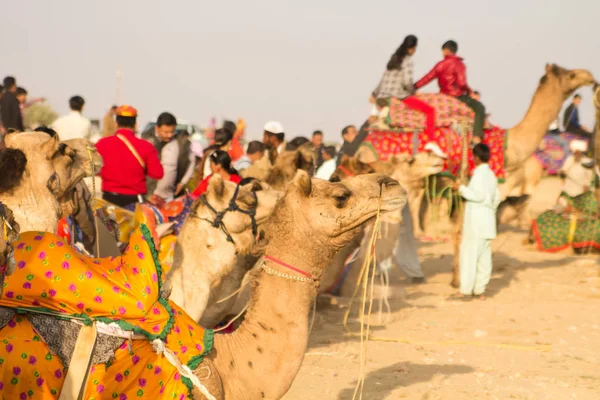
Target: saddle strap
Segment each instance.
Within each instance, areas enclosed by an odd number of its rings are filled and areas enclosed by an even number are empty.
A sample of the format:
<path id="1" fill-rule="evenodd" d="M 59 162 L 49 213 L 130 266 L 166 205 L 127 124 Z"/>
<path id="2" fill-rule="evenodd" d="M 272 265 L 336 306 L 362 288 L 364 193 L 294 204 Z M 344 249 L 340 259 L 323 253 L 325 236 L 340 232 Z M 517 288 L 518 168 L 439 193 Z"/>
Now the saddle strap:
<path id="1" fill-rule="evenodd" d="M 91 326 L 82 326 L 79 333 L 68 370 L 60 396 L 58 400 L 68 400 L 83 399 L 83 394 L 86 384 L 88 374 L 91 364 L 92 357 L 96 342 L 97 335 L 96 324 L 94 321 Z"/>

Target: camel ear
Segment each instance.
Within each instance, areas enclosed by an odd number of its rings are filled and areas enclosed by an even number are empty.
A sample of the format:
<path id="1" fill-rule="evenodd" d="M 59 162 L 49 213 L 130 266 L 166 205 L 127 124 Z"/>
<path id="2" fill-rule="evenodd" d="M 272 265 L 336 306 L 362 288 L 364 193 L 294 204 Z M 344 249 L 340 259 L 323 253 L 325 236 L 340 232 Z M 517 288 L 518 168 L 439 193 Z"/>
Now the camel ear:
<path id="1" fill-rule="evenodd" d="M 58 135 L 54 135 L 56 136 L 51 137 L 45 142 L 41 145 L 41 151 L 43 155 L 44 153 L 46 157 L 49 161 L 59 149 L 59 140 Z"/>
<path id="2" fill-rule="evenodd" d="M 213 174 L 209 180 L 208 186 L 207 188 L 207 192 L 211 192 L 218 198 L 222 198 L 222 197 L 224 193 L 224 187 L 225 185 L 222 177 L 218 174 Z"/>
<path id="3" fill-rule="evenodd" d="M 302 170 L 298 170 L 294 178 L 290 184 L 290 188 L 294 188 L 300 192 L 300 193 L 306 197 L 310 196 L 312 190 L 312 186 L 311 179 L 306 172 Z"/>
<path id="4" fill-rule="evenodd" d="M 551 64 L 547 63 L 545 66 L 545 70 L 547 74 L 548 73 L 550 72 L 552 68 Z"/>

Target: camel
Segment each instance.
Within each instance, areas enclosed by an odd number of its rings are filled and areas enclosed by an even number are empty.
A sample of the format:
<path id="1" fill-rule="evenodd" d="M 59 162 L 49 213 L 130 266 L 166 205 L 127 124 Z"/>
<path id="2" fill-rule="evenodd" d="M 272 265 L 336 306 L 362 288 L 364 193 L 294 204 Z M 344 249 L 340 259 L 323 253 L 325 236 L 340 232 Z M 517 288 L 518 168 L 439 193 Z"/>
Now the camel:
<path id="1" fill-rule="evenodd" d="M 6 147 L 12 150 L 18 159 L 14 173 L 18 172 L 18 184 L 0 194 L 0 200 L 12 209 L 16 219 L 24 231 L 33 230 L 55 232 L 58 221 L 62 216 L 70 214 L 75 208 L 73 197 L 76 185 L 86 176 L 91 176 L 93 170 L 98 171 L 101 166 L 101 159 L 89 141 L 85 139 L 72 139 L 61 143 L 58 136 L 51 137 L 45 132 L 24 132 L 22 133 L 10 133 L 5 138 Z"/>
<path id="2" fill-rule="evenodd" d="M 547 64 L 544 75 L 540 81 L 529 108 L 522 121 L 507 131 L 508 138 L 505 153 L 505 165 L 506 181 L 501 187 L 502 197 L 508 201 L 500 206 L 502 208 L 519 207 L 519 218 L 528 218 L 528 199 L 540 178 L 530 164 L 530 157 L 538 147 L 550 124 L 556 118 L 565 100 L 580 87 L 594 84 L 594 78 L 589 71 L 581 69 L 568 70 L 553 64 Z M 371 157 L 365 149 L 360 149 L 356 156 L 364 162 L 369 162 L 359 157 Z M 413 220 L 418 221 L 416 211 L 412 211 Z M 419 208 L 420 204 L 412 203 L 412 207 Z M 416 234 L 421 234 L 415 224 Z M 515 201 L 514 197 L 521 198 L 521 201 Z M 514 210 L 509 214 L 515 214 Z M 501 218 L 502 223 L 506 222 Z"/>
<path id="3" fill-rule="evenodd" d="M 341 184 L 312 179 L 304 172 L 300 170 L 264 227 L 265 236 L 260 245 L 265 254 L 262 266 L 251 273 L 251 299 L 245 320 L 235 332 L 226 335 L 192 334 L 202 329 L 187 322 L 191 341 L 179 328 L 168 333 L 187 341 L 189 347 L 207 348 L 202 358 L 190 363 L 189 369 L 170 366 L 178 364 L 172 359 L 184 357 L 165 348 L 168 344 L 148 336 L 134 337 L 132 346 L 121 361 L 133 369 L 138 352 L 150 358 L 141 360 L 139 371 L 152 370 L 154 365 L 168 367 L 171 375 L 165 376 L 165 383 L 179 380 L 178 370 L 188 378 L 190 369 L 196 380 L 186 385 L 193 399 L 214 398 L 220 400 L 281 399 L 289 389 L 302 364 L 308 341 L 308 314 L 317 292 L 318 281 L 335 253 L 360 233 L 362 225 L 376 216 L 379 211 L 392 212 L 404 206 L 406 198 L 405 190 L 393 179 L 380 175 L 367 175 L 350 179 Z M 110 387 L 119 391 L 119 383 L 130 384 L 122 376 L 115 378 L 115 372 L 103 373 L 105 367 L 102 361 L 116 347 L 127 350 L 127 343 L 122 336 L 112 338 L 103 332 L 95 348 L 91 348 L 91 359 L 103 379 L 110 379 Z M 55 324 L 68 333 L 52 340 L 58 347 L 62 359 L 72 360 L 80 356 L 70 355 L 75 336 L 65 324 L 77 325 L 63 321 L 52 315 L 37 315 L 34 308 L 33 314 L 16 320 L 25 329 L 30 329 L 32 318 L 44 319 L 47 323 L 43 326 Z M 87 395 L 105 392 L 103 382 L 90 379 L 84 389 Z M 162 300 L 150 298 L 155 303 L 153 314 L 160 314 L 164 308 Z M 29 235 L 30 240 L 48 240 L 42 243 L 55 243 L 55 238 Z M 114 281 L 102 282 L 99 269 L 95 285 L 111 287 Z M 41 371 L 41 377 L 48 373 L 61 379 L 65 374 L 54 375 L 56 366 Z M 23 375 L 34 374 L 32 363 L 25 361 Z M 174 321 L 187 321 L 188 316 L 174 311 Z M 157 381 L 145 380 L 139 384 L 148 390 L 145 385 L 160 385 Z M 304 252 L 288 245 L 291 243 L 304 243 Z M 47 341 L 35 341 L 34 347 L 41 350 Z M 140 258 L 138 251 L 148 251 L 138 247 L 130 256 Z M 102 296 L 121 296 L 107 289 Z M 142 244 L 138 233 L 136 245 L 148 247 L 148 241 Z M 219 190 L 217 178 L 211 185 L 211 190 Z M 11 288 L 22 290 L 20 280 L 24 275 Z M 14 371 L 5 364 L 4 373 L 9 374 Z M 158 354 L 149 347 L 148 340 L 157 348 Z M 40 334 L 44 337 L 49 331 L 44 328 Z M 64 298 L 77 299 L 77 297 L 65 294 Z M 299 207 L 308 211 L 298 214 Z M 3 337 L 13 340 L 8 332 Z M 82 340 L 86 348 L 91 342 Z M 67 379 L 62 381 L 66 386 L 71 382 Z M 45 385 L 43 380 L 38 380 L 38 385 Z M 72 385 L 67 393 L 74 393 Z M 46 290 L 35 285 L 35 290 Z M 14 304 L 12 299 L 3 304 Z M 208 338 L 209 342 L 196 342 Z M 149 374 L 159 373 L 157 368 Z M 129 290 L 132 297 L 138 294 Z M 53 394 L 58 395 L 58 391 L 53 388 Z M 170 345 L 177 349 L 177 342 Z M 76 370 L 73 376 L 80 375 Z"/>
<path id="4" fill-rule="evenodd" d="M 422 200 L 418 197 L 424 192 L 424 178 L 430 175 L 435 175 L 443 170 L 444 160 L 431 153 L 419 153 L 413 157 L 404 154 L 392 156 L 388 162 L 373 162 L 369 164 L 364 163 L 355 158 L 348 158 L 343 161 L 331 177 L 332 181 L 343 181 L 351 177 L 377 172 L 386 174 L 399 181 L 407 191 L 407 205 L 410 209 L 412 217 L 413 207 L 409 207 L 414 200 L 417 204 Z M 321 282 L 320 293 L 327 291 L 337 280 L 349 257 L 357 247 L 364 247 L 366 243 L 361 243 L 360 237 L 336 255 L 330 267 L 324 272 Z M 382 218 L 382 228 L 387 234 L 385 238 L 386 242 L 395 244 L 398 238 L 399 230 L 399 225 L 402 221 L 401 212 L 396 213 L 386 213 Z M 353 291 L 359 269 L 353 268 L 341 287 L 340 294 L 344 296 L 349 295 Z M 377 248 L 377 260 L 382 261 L 392 257 L 394 247 L 384 246 Z M 361 265 L 361 261 L 368 249 L 362 248 L 354 264 Z"/>
<path id="5" fill-rule="evenodd" d="M 316 283 L 337 252 L 361 232 L 361 226 L 377 214 L 380 192 L 382 197 L 382 211 L 395 211 L 404 206 L 406 193 L 394 179 L 379 175 L 366 175 L 350 179 L 342 183 L 332 183 L 315 179 L 311 181 L 306 173 L 300 171 L 289 186 L 285 196 L 278 204 L 272 216 L 265 225 L 265 244 L 264 253 L 270 257 L 261 268 L 252 272 L 251 283 L 251 298 L 244 322 L 233 334 L 217 335 L 214 340 L 214 349 L 205 359 L 205 365 L 217 376 L 205 384 L 217 399 L 280 399 L 289 389 L 301 365 L 307 347 L 309 310 L 317 292 Z M 305 243 L 304 251 L 299 251 L 288 243 Z M 307 212 L 298 214 L 299 207 Z M 293 266 L 293 271 L 283 265 Z M 194 396 L 200 396 L 198 392 L 194 392 Z M 198 376 L 207 376 L 205 372 Z"/>
<path id="6" fill-rule="evenodd" d="M 256 163 L 247 169 L 244 174 L 245 178 L 253 178 L 268 183 L 274 190 L 284 190 L 286 186 L 294 177 L 298 170 L 303 170 L 312 175 L 315 163 L 314 155 L 314 151 L 311 143 L 306 143 L 295 149 L 283 151 L 277 158 L 273 165 L 270 164 L 268 153 Z"/>
<path id="7" fill-rule="evenodd" d="M 514 127 L 508 130 L 508 145 L 505 151 L 505 162 L 506 182 L 500 186 L 501 193 L 505 203 L 513 201 L 515 197 L 524 197 L 525 201 L 515 202 L 522 212 L 522 217 L 528 217 L 528 204 L 531 193 L 525 193 L 526 186 L 531 190 L 533 186 L 526 181 L 526 168 L 527 162 L 538 147 L 550 124 L 558 114 L 565 100 L 576 90 L 582 86 L 596 84 L 592 74 L 586 70 L 567 70 L 554 64 L 548 65 L 546 67 L 546 74 L 542 77 L 534 95 L 530 106 L 524 118 Z M 453 235 L 454 245 L 453 274 L 451 285 L 455 287 L 459 287 L 459 250 L 462 226 L 462 212 L 459 212 L 453 221 L 455 234 Z"/>
<path id="8" fill-rule="evenodd" d="M 237 291 L 245 274 L 258 258 L 251 254 L 257 234 L 257 226 L 263 224 L 271 214 L 282 194 L 265 186 L 265 190 L 256 182 L 243 186 L 237 186 L 231 182 L 225 181 L 217 174 L 210 179 L 205 200 L 199 199 L 192 205 L 190 214 L 184 223 L 177 239 L 175 250 L 173 266 L 167 277 L 166 287 L 171 289 L 170 299 L 180 306 L 195 320 L 208 327 L 215 326 L 227 313 L 235 300 L 235 296 L 223 303 L 216 303 Z M 239 210 L 230 209 L 232 201 Z"/>

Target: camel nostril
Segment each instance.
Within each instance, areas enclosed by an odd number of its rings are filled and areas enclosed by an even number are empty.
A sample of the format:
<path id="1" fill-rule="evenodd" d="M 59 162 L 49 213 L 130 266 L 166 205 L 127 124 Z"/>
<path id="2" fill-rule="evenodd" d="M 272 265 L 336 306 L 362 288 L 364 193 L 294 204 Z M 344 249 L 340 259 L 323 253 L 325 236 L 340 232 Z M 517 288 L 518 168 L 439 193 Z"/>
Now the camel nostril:
<path id="1" fill-rule="evenodd" d="M 383 185 L 384 185 L 387 187 L 391 187 L 399 185 L 399 183 L 395 180 L 391 178 L 388 176 L 381 176 L 379 177 L 378 177 L 377 181 L 380 186 Z"/>

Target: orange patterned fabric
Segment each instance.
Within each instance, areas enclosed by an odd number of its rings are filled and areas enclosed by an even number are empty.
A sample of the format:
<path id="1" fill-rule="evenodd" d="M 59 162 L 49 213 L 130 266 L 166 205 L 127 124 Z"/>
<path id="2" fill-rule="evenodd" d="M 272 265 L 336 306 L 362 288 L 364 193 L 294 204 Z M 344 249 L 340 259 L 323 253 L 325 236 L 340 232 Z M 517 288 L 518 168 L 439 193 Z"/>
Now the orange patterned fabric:
<path id="1" fill-rule="evenodd" d="M 27 232 L 14 244 L 18 270 L 5 281 L 5 296 L 0 302 L 0 306 L 16 308 L 23 312 L 44 312 L 81 320 L 85 323 L 95 320 L 106 323 L 114 323 L 125 330 L 130 330 L 147 338 L 134 341 L 131 353 L 126 344 L 115 352 L 115 357 L 110 363 L 94 365 L 90 373 L 85 399 L 115 398 L 122 399 L 161 397 L 166 395 L 176 399 L 188 397 L 192 382 L 181 377 L 176 369 L 163 356 L 155 353 L 149 341 L 160 338 L 183 364 L 193 369 L 201 362 L 202 358 L 212 347 L 213 331 L 203 329 L 175 304 L 159 298 L 162 271 L 147 228 L 143 225 L 133 232 L 129 246 L 123 257 L 96 259 L 84 256 L 65 244 L 60 237 L 49 233 Z M 24 315 L 17 315 L 0 332 L 0 396 L 12 399 L 53 399 L 58 397 L 66 371 L 58 357 L 52 354 Z"/>
<path id="2" fill-rule="evenodd" d="M 418 134 L 418 141 L 417 152 L 423 152 L 427 142 L 427 138 L 423 131 L 417 133 L 409 132 L 378 131 L 372 131 L 365 140 L 363 145 L 368 147 L 377 157 L 380 161 L 387 161 L 391 155 L 404 154 L 413 154 L 414 143 L 413 142 L 413 135 Z M 459 173 L 461 161 L 461 140 L 459 135 L 455 132 L 448 128 L 438 128 L 434 134 L 435 141 L 448 157 L 446 168 L 447 171 L 456 177 Z M 491 129 L 484 131 L 484 142 L 490 147 L 491 153 L 489 164 L 492 170 L 500 181 L 504 181 L 505 177 L 504 164 L 504 154 L 507 131 L 496 126 Z M 469 156 L 469 169 L 471 172 L 474 167 L 472 159 L 472 154 L 470 151 Z"/>

